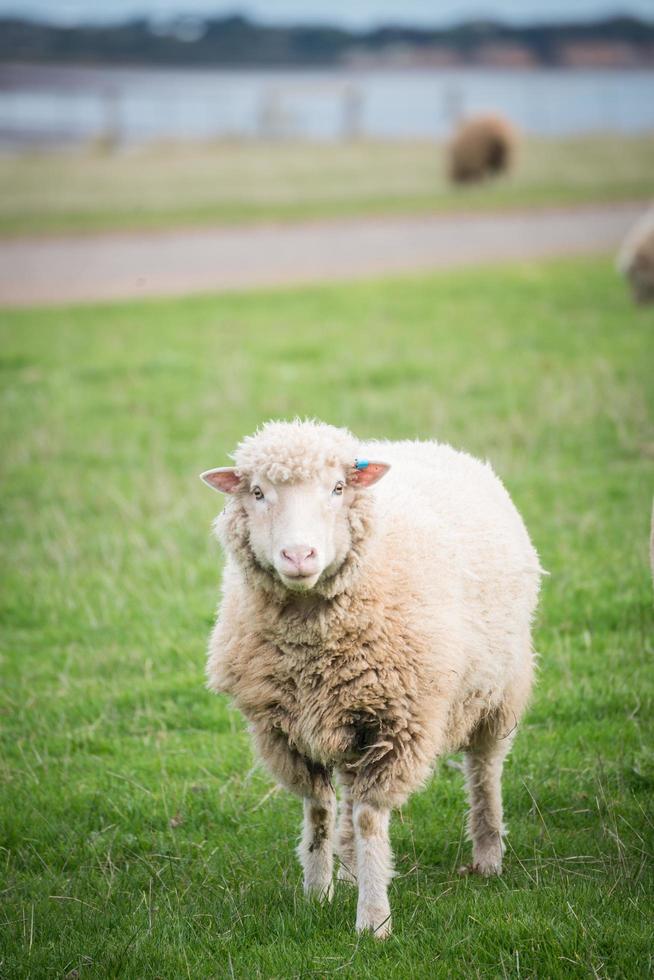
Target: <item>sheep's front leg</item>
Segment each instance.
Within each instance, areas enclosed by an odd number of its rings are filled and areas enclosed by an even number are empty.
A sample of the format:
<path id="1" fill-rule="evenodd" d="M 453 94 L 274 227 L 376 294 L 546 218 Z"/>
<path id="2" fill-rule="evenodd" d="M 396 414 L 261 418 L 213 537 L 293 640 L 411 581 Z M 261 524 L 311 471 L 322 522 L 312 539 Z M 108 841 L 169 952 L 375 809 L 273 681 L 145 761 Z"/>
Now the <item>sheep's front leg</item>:
<path id="1" fill-rule="evenodd" d="M 306 897 L 315 897 L 322 901 L 330 901 L 333 894 L 333 844 L 336 810 L 336 800 L 333 790 L 330 795 L 319 800 L 314 798 L 304 798 L 304 815 L 302 835 L 298 849 L 298 853 L 304 874 L 304 890 Z"/>
<path id="2" fill-rule="evenodd" d="M 447 717 L 447 706 L 443 705 L 440 713 L 434 708 L 430 728 L 402 729 L 397 732 L 385 731 L 373 716 L 367 732 L 364 725 L 362 742 L 365 746 L 361 759 L 349 765 L 352 774 L 353 822 L 356 849 L 356 871 L 359 890 L 356 927 L 358 931 L 371 930 L 377 938 L 384 938 L 391 933 L 391 917 L 387 891 L 393 872 L 389 833 L 390 809 L 403 803 L 414 789 L 423 784 L 430 772 L 433 759 L 437 756 L 444 729 L 442 719 Z"/>
<path id="3" fill-rule="evenodd" d="M 252 729 L 258 751 L 272 773 L 286 788 L 304 800 L 304 818 L 302 835 L 298 851 L 304 874 L 304 894 L 330 899 L 332 895 L 333 844 L 336 804 L 330 769 L 309 759 L 298 751 L 279 730 L 262 725 L 253 725 Z"/>
<path id="4" fill-rule="evenodd" d="M 378 938 L 384 938 L 391 933 L 391 916 L 387 890 L 392 874 L 392 856 L 389 837 L 389 825 L 390 811 L 362 802 L 355 802 L 353 809 L 353 823 L 356 849 L 357 877 L 359 887 L 356 926 L 358 932 L 369 930 Z"/>

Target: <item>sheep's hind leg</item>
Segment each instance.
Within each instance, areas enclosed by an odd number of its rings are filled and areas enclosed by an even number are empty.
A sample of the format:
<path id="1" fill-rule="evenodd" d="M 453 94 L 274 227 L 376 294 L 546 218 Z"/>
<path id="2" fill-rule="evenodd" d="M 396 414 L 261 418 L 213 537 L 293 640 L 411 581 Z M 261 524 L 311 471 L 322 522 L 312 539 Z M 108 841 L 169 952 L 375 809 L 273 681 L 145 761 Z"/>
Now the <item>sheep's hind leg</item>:
<path id="1" fill-rule="evenodd" d="M 356 884 L 357 877 L 356 862 L 356 848 L 353 821 L 353 805 L 350 790 L 352 779 L 346 774 L 339 773 L 339 784 L 341 788 L 341 797 L 338 810 L 338 821 L 336 837 L 337 841 L 336 850 L 339 860 L 337 879 L 352 884 Z"/>
<path id="2" fill-rule="evenodd" d="M 477 730 L 465 754 L 465 768 L 470 807 L 468 821 L 468 830 L 473 849 L 472 865 L 461 870 L 465 872 L 470 871 L 486 876 L 501 874 L 504 849 L 503 838 L 505 831 L 503 820 L 501 783 L 503 764 L 512 742 L 512 733 L 498 732 L 497 720 L 482 723 Z"/>
<path id="3" fill-rule="evenodd" d="M 391 914 L 387 891 L 392 874 L 392 856 L 389 838 L 389 825 L 390 811 L 364 803 L 355 803 L 353 809 L 353 822 L 355 834 L 358 884 L 359 888 L 356 925 L 357 931 L 371 930 L 376 938 L 383 939 L 391 933 Z"/>
<path id="4" fill-rule="evenodd" d="M 298 850 L 298 855 L 304 872 L 304 891 L 306 896 L 317 898 L 321 901 L 331 901 L 333 893 L 333 844 L 336 810 L 336 799 L 333 791 L 324 799 L 304 798 L 304 815 L 302 835 Z"/>

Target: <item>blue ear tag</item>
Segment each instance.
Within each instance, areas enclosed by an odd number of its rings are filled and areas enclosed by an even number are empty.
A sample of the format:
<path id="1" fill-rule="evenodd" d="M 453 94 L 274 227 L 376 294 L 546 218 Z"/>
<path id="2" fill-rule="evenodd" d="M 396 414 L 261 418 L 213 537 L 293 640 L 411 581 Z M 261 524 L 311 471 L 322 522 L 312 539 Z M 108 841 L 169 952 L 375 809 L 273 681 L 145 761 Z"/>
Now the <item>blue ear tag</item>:
<path id="1" fill-rule="evenodd" d="M 366 469 L 369 465 L 369 461 L 366 459 L 355 459 L 355 468 L 359 470 Z"/>

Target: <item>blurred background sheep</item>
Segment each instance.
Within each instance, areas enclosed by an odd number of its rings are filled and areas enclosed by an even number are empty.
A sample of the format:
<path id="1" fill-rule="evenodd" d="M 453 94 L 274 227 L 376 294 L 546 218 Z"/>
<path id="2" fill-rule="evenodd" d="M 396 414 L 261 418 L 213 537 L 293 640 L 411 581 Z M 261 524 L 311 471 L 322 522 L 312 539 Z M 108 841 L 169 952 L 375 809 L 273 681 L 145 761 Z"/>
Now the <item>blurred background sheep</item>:
<path id="1" fill-rule="evenodd" d="M 635 302 L 643 304 L 654 302 L 654 206 L 640 219 L 627 235 L 618 255 L 618 270 L 628 279 Z"/>
<path id="2" fill-rule="evenodd" d="M 487 177 L 509 171 L 514 161 L 517 141 L 516 132 L 508 121 L 496 115 L 487 115 L 464 121 L 455 134 L 449 146 L 448 163 L 450 179 L 457 184 L 482 180 Z"/>

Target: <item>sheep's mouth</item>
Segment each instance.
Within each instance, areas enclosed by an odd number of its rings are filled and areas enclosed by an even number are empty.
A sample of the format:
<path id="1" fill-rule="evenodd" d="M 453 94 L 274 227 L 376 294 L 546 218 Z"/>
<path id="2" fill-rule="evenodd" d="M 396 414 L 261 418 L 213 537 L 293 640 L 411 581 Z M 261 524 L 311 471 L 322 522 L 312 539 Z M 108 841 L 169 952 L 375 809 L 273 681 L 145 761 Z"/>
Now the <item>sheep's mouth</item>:
<path id="1" fill-rule="evenodd" d="M 301 574 L 289 575 L 278 571 L 279 578 L 284 586 L 293 591 L 306 591 L 312 588 L 317 582 L 320 577 L 320 573 Z"/>

